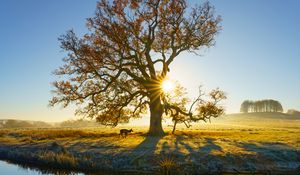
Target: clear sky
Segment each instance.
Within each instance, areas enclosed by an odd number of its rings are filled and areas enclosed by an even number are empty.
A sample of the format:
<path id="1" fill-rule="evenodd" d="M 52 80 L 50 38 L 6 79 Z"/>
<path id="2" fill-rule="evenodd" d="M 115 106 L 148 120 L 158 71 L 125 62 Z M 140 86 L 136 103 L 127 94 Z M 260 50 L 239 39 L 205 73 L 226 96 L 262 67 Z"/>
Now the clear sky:
<path id="1" fill-rule="evenodd" d="M 173 64 L 171 70 L 171 78 L 179 80 L 188 90 L 191 96 L 195 96 L 200 83 L 208 90 L 217 86 L 228 93 L 228 99 L 225 103 L 228 113 L 238 112 L 241 102 L 246 99 L 253 100 L 271 98 L 281 102 L 285 110 L 292 108 L 300 110 L 300 32 L 300 10 L 300 0 L 253 0 L 249 1 L 233 0 L 212 0 L 211 2 L 216 8 L 216 12 L 222 16 L 223 20 L 222 24 L 223 29 L 216 39 L 216 46 L 202 52 L 202 57 L 187 54 L 181 55 Z M 11 118 L 34 120 L 59 121 L 74 118 L 73 112 L 74 108 L 60 109 L 59 107 L 48 108 L 48 100 L 52 97 L 50 92 L 52 88 L 50 84 L 56 77 L 50 73 L 62 64 L 61 60 L 65 55 L 60 48 L 57 38 L 66 31 L 73 28 L 79 34 L 86 32 L 85 19 L 93 15 L 95 8 L 96 0 L 54 0 L 50 1 L 34 0 L 1 0 L 0 6 L 0 119 Z M 190 1 L 191 5 L 197 1 Z"/>

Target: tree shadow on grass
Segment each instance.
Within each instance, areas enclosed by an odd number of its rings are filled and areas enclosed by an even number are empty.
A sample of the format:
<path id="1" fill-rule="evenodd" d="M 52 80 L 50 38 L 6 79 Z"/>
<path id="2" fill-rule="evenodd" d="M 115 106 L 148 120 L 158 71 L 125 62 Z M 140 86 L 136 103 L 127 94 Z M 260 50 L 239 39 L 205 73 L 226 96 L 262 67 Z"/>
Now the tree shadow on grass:
<path id="1" fill-rule="evenodd" d="M 156 137 L 150 136 L 146 136 L 144 140 L 138 145 L 134 148 L 133 152 L 141 153 L 154 154 L 154 153 L 156 149 L 156 147 L 158 143 L 163 137 Z"/>
<path id="2" fill-rule="evenodd" d="M 239 165 L 240 169 L 249 170 L 249 169 L 255 172 L 266 172 L 269 174 L 289 174 L 293 175 L 300 174 L 300 152 L 293 147 L 289 146 L 288 144 L 277 142 L 236 142 L 236 146 L 241 148 L 251 154 L 226 154 L 225 159 L 227 160 L 230 156 L 234 165 Z"/>
<path id="3" fill-rule="evenodd" d="M 244 143 L 239 143 L 236 145 L 250 152 L 255 153 L 257 159 L 266 159 L 270 161 L 271 162 L 279 162 L 282 164 L 287 164 L 290 162 L 298 162 L 300 166 L 300 151 L 286 144 L 277 142 L 264 142 L 250 143 L 246 143 L 242 142 Z"/>
<path id="4" fill-rule="evenodd" d="M 221 147 L 215 143 L 215 140 L 217 139 L 209 138 L 205 138 L 204 146 L 200 147 L 199 152 L 203 152 L 209 154 L 214 151 L 219 151 L 223 152 L 223 151 L 222 147 Z"/>
<path id="5" fill-rule="evenodd" d="M 205 145 L 204 146 L 196 147 L 197 146 L 192 146 L 191 143 L 193 141 L 193 137 L 192 136 L 180 135 L 176 135 L 175 137 L 174 146 L 175 148 L 174 153 L 182 153 L 183 149 L 182 151 L 183 148 L 187 150 L 189 155 L 198 154 L 200 153 L 198 152 L 203 152 L 208 154 L 215 150 L 223 152 L 222 147 L 221 147 L 217 144 L 215 142 L 216 139 L 212 138 L 205 138 L 203 142 L 203 140 L 197 143 L 201 143 Z M 162 151 L 160 152 L 166 152 L 166 148 L 167 149 L 171 147 L 166 143 L 168 142 L 164 142 L 162 147 Z M 190 143 L 187 143 L 188 142 Z"/>
<path id="6" fill-rule="evenodd" d="M 144 140 L 132 150 L 130 154 L 132 157 L 130 164 L 134 165 L 136 168 L 140 168 L 146 166 L 152 165 L 153 166 L 157 165 L 157 156 L 155 153 L 157 146 L 158 142 L 164 137 L 162 136 L 155 136 L 157 137 L 151 136 L 146 136 Z"/>
<path id="7" fill-rule="evenodd" d="M 296 174 L 300 172 L 297 168 L 300 169 L 300 151 L 284 143 L 276 142 L 253 142 L 255 143 L 230 141 L 229 145 L 234 147 L 230 150 L 224 150 L 222 141 L 214 138 L 205 138 L 198 140 L 193 140 L 193 136 L 183 135 L 175 135 L 174 145 L 170 145 L 166 140 L 162 145 L 161 153 L 168 153 L 174 155 L 177 162 L 181 162 L 183 166 L 180 168 L 185 172 L 189 171 L 198 172 L 200 171 L 210 173 L 224 173 L 224 172 L 248 174 L 254 173 L 269 174 L 269 173 Z M 190 166 L 188 170 L 184 170 L 189 166 Z M 242 152 L 235 150 L 243 150 Z M 190 169 L 194 168 L 194 170 Z"/>

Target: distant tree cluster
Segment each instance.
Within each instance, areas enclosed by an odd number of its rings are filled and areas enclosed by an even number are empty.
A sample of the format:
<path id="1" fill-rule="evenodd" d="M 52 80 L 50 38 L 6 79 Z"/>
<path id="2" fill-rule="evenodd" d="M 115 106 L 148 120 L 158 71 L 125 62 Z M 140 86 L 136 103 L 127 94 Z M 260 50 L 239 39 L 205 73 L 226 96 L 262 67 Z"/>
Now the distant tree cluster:
<path id="1" fill-rule="evenodd" d="M 283 112 L 283 109 L 281 103 L 275 100 L 269 99 L 265 99 L 267 100 L 260 100 L 256 101 L 246 100 L 241 104 L 240 112 L 246 113 L 251 112 Z"/>
<path id="2" fill-rule="evenodd" d="M 299 115 L 300 117 L 300 111 L 293 109 L 289 109 L 287 112 L 287 114 L 294 115 Z"/>

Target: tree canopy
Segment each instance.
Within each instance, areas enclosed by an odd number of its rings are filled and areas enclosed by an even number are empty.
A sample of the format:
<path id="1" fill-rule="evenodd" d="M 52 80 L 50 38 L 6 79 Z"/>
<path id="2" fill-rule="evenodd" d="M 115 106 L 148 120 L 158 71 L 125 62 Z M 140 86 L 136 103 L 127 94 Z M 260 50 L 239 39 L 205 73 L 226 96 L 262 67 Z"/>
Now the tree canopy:
<path id="1" fill-rule="evenodd" d="M 186 0 L 100 0 L 97 4 L 95 15 L 87 20 L 87 26 L 90 31 L 80 38 L 71 30 L 60 37 L 61 48 L 68 53 L 64 60 L 65 64 L 54 72 L 63 79 L 54 82 L 54 96 L 50 101 L 50 105 L 61 104 L 66 107 L 71 103 L 78 105 L 77 114 L 97 119 L 97 121 L 105 125 L 115 126 L 122 122 L 128 122 L 130 118 L 137 118 L 150 107 L 150 134 L 163 133 L 161 125 L 161 118 L 166 106 L 162 99 L 164 93 L 161 88 L 161 84 L 170 70 L 170 66 L 178 55 L 184 52 L 197 53 L 203 48 L 208 48 L 214 45 L 216 36 L 221 29 L 220 22 L 220 16 L 215 15 L 214 8 L 207 2 L 203 4 L 188 8 Z M 191 111 L 187 116 L 193 117 Z M 170 104 L 168 108 L 176 108 Z"/>

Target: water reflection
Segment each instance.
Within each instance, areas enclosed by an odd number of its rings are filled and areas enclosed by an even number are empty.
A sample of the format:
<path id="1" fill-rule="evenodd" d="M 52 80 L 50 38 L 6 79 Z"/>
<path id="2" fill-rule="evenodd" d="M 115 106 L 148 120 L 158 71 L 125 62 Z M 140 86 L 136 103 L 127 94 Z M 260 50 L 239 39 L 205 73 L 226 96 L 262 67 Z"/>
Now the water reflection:
<path id="1" fill-rule="evenodd" d="M 11 175 L 9 174 L 16 175 L 36 175 L 45 174 L 68 175 L 84 175 L 81 173 L 77 173 L 66 171 L 56 170 L 52 170 L 44 168 L 39 168 L 31 167 L 23 165 L 18 165 L 10 163 L 4 161 L 0 161 L 0 174 L 7 175 Z"/>
<path id="2" fill-rule="evenodd" d="M 141 173 L 137 172 L 109 172 L 105 171 L 89 172 L 82 173 L 65 170 L 55 169 L 47 167 L 40 167 L 32 166 L 28 164 L 12 163 L 0 160 L 0 175 L 42 175 L 40 174 L 47 175 L 138 175 Z M 142 174 L 147 175 L 147 172 Z"/>

